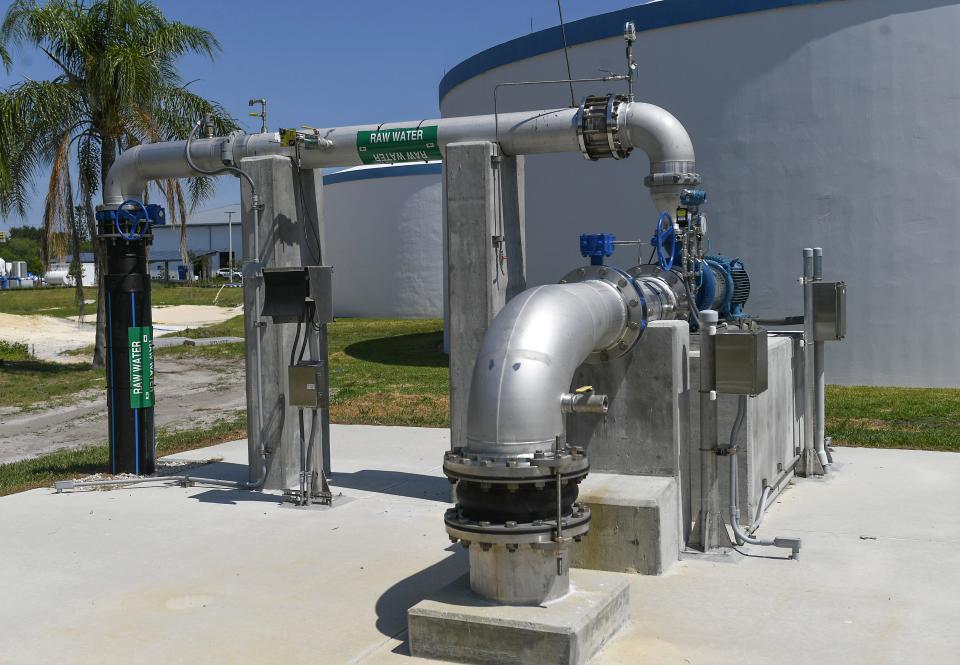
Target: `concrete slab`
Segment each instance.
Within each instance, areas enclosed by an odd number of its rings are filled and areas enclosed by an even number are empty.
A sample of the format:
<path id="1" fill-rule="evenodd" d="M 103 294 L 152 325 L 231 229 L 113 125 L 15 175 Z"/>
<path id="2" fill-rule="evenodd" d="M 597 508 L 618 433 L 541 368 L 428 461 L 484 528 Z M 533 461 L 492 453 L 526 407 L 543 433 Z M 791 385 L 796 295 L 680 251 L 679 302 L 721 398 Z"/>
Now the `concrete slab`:
<path id="1" fill-rule="evenodd" d="M 570 571 L 571 592 L 565 597 L 538 607 L 506 607 L 483 601 L 470 591 L 469 576 L 464 576 L 412 607 L 408 613 L 409 650 L 413 656 L 482 665 L 583 665 L 599 651 L 629 619 L 629 591 L 627 581 L 622 576 L 574 569 Z"/>
<path id="2" fill-rule="evenodd" d="M 278 495 L 203 488 L 155 487 L 56 495 L 46 488 L 0 498 L 0 664 L 62 663 L 75 665 L 124 663 L 316 663 L 326 665 L 407 665 L 436 662 L 408 656 L 406 610 L 467 572 L 465 550 L 450 547 L 442 522 L 450 488 L 439 467 L 450 436 L 445 429 L 333 426 L 335 488 L 355 500 L 325 512 L 280 509 Z M 773 505 L 759 535 L 803 537 L 800 561 L 776 560 L 784 554 L 746 546 L 736 565 L 694 561 L 678 561 L 664 576 L 627 575 L 631 590 L 631 621 L 590 665 L 637 664 L 786 665 L 951 663 L 960 651 L 960 575 L 960 482 L 960 454 L 837 448 L 837 471 L 827 480 L 799 479 Z M 223 477 L 246 478 L 246 447 L 242 441 L 179 456 L 194 459 L 224 457 L 224 462 L 204 468 Z"/>
<path id="3" fill-rule="evenodd" d="M 571 562 L 574 567 L 595 570 L 656 575 L 664 572 L 679 558 L 680 542 L 677 481 L 672 477 L 640 476 L 591 473 L 580 485 L 579 501 L 590 506 L 592 512 L 591 529 L 582 541 L 573 545 Z"/>

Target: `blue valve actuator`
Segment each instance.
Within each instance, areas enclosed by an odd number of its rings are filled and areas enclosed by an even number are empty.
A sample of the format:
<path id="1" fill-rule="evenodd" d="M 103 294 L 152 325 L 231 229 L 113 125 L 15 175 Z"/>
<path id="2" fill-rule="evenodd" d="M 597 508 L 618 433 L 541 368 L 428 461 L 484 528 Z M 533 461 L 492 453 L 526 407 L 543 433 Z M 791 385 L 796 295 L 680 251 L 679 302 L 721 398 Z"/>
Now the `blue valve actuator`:
<path id="1" fill-rule="evenodd" d="M 605 233 L 600 233 L 596 234 L 580 234 L 580 252 L 583 257 L 589 257 L 592 265 L 602 265 L 605 257 L 611 256 L 615 249 L 614 243 L 616 239 L 615 234 Z"/>
<path id="2" fill-rule="evenodd" d="M 707 195 L 705 191 L 701 189 L 686 189 L 681 192 L 680 203 L 683 206 L 693 207 L 702 205 L 706 202 Z"/>
<path id="3" fill-rule="evenodd" d="M 146 204 L 145 206 L 139 207 L 130 207 L 124 208 L 122 215 L 122 219 L 134 221 L 140 221 L 147 219 L 151 225 L 165 225 L 165 210 L 160 204 Z M 99 221 L 106 221 L 111 222 L 117 219 L 117 210 L 101 210 L 96 213 L 96 219 Z"/>

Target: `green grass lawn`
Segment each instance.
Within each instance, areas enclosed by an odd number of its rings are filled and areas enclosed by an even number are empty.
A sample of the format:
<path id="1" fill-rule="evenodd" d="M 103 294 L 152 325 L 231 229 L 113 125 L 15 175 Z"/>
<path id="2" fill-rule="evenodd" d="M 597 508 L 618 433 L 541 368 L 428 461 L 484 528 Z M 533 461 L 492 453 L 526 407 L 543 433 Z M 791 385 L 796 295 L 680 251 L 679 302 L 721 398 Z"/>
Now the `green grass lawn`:
<path id="1" fill-rule="evenodd" d="M 32 409 L 56 406 L 76 397 L 79 392 L 91 390 L 105 390 L 106 384 L 105 373 L 101 370 L 96 370 L 87 362 L 64 364 L 41 361 L 33 359 L 12 360 L 0 360 L 0 407 L 15 407 Z"/>
<path id="2" fill-rule="evenodd" d="M 867 447 L 919 449 L 941 451 L 960 451 L 960 389 L 951 389 L 845 386 L 826 386 L 826 429 L 836 445 Z"/>
<path id="3" fill-rule="evenodd" d="M 73 288 L 55 287 L 48 288 L 5 290 L 0 291 L 0 312 L 12 314 L 69 317 L 78 315 L 78 308 L 75 302 L 75 292 Z M 152 302 L 154 306 L 179 305 L 213 305 L 215 297 L 218 305 L 231 307 L 242 304 L 242 288 L 229 288 L 171 285 L 154 282 L 152 286 Z M 92 319 L 96 313 L 97 288 L 88 286 L 84 291 L 84 300 L 95 302 L 85 304 L 84 313 Z"/>
<path id="4" fill-rule="evenodd" d="M 442 352 L 442 320 L 391 320 L 347 318 L 328 324 L 331 391 L 335 393 L 331 401 L 331 421 L 339 423 L 431 426 L 447 426 L 449 418 L 448 379 L 447 357 Z M 242 362 L 245 350 L 242 342 L 204 347 L 169 347 L 157 350 L 159 357 L 235 358 Z M 213 326 L 183 331 L 180 335 L 193 338 L 224 336 L 243 336 L 242 316 Z"/>
<path id="5" fill-rule="evenodd" d="M 331 403 L 331 420 L 340 423 L 434 426 L 447 426 L 449 418 L 447 357 L 442 353 L 442 321 L 341 319 L 329 325 L 331 386 L 335 393 Z M 925 389 L 827 386 L 827 429 L 837 445 L 960 451 L 960 389 Z M 22 357 L 25 349 L 0 347 L 0 406 L 35 407 L 37 400 L 63 399 L 83 389 L 104 388 L 103 373 L 83 363 L 63 366 Z M 64 451 L 24 462 L 0 466 L 0 494 L 51 483 L 57 478 L 68 478 L 105 470 L 107 461 L 105 444 L 78 451 Z M 242 414 L 210 428 L 184 432 L 163 432 L 158 435 L 159 454 L 199 447 L 245 436 L 245 422 Z M 179 347 L 158 349 L 158 355 L 185 358 L 222 358 L 242 364 L 244 349 L 242 342 L 208 347 Z M 184 331 L 186 337 L 243 336 L 241 316 L 211 327 Z"/>
<path id="6" fill-rule="evenodd" d="M 0 496 L 51 485 L 58 480 L 70 479 L 109 471 L 109 450 L 106 442 L 84 448 L 59 451 L 28 460 L 0 465 Z M 246 437 L 246 415 L 242 412 L 235 412 L 209 425 L 199 428 L 179 430 L 157 429 L 157 456 L 162 456 L 195 449 Z"/>

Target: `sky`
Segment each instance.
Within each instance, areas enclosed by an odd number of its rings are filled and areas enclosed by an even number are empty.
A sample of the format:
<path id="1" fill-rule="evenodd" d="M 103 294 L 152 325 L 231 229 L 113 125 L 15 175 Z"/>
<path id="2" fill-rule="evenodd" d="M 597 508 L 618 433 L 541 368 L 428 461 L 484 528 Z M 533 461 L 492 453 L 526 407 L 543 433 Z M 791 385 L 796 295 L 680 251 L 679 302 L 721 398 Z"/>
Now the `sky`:
<path id="1" fill-rule="evenodd" d="M 559 24 L 555 0 L 231 0 L 155 0 L 168 17 L 211 30 L 221 42 L 222 51 L 213 62 L 204 57 L 186 56 L 180 62 L 180 72 L 194 92 L 222 103 L 247 131 L 259 131 L 259 119 L 247 117 L 249 98 L 267 98 L 269 129 L 307 125 L 320 127 L 438 117 L 438 81 L 454 66 L 478 52 L 508 40 Z M 56 75 L 43 52 L 18 47 L 12 53 L 15 62 L 10 73 L 0 69 L 0 89 L 28 78 L 39 80 Z M 566 22 L 642 3 L 641 0 L 562 0 Z M 37 178 L 32 206 L 26 218 L 0 219 L 0 230 L 21 224 L 38 225 L 42 214 L 44 182 L 48 172 Z M 235 202 L 240 192 L 235 180 L 222 178 L 215 195 L 204 208 Z"/>

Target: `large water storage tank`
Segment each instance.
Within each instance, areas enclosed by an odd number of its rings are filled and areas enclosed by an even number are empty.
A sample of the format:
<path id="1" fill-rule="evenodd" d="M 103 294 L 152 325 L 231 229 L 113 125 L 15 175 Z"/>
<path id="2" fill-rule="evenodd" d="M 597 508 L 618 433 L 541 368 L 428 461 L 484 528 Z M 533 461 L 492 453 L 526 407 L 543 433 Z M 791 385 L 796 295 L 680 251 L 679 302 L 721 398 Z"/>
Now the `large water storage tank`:
<path id="1" fill-rule="evenodd" d="M 763 315 L 800 314 L 803 300 L 796 279 L 802 270 L 801 247 L 823 246 L 826 278 L 848 282 L 848 337 L 843 343 L 827 345 L 830 383 L 960 386 L 960 358 L 951 332 L 958 296 L 950 278 L 960 244 L 955 223 L 960 197 L 960 163 L 955 137 L 960 136 L 960 80 L 950 63 L 960 62 L 960 3 L 944 0 L 757 0 L 745 3 L 704 0 L 662 0 L 570 23 L 567 27 L 573 76 L 582 78 L 624 69 L 623 23 L 632 19 L 638 28 L 636 97 L 670 109 L 690 131 L 706 191 L 713 251 L 743 257 L 754 287 L 748 310 Z M 590 163 L 573 154 L 526 158 L 527 236 L 530 283 L 551 282 L 579 262 L 578 233 L 611 231 L 624 239 L 649 238 L 657 217 L 642 182 L 649 168 L 645 156 L 636 153 L 626 162 Z M 499 82 L 562 78 L 566 71 L 559 28 L 534 33 L 484 51 L 453 68 L 440 83 L 440 112 L 447 117 L 493 112 L 493 87 Z M 508 111 L 570 105 L 566 86 L 500 89 L 499 110 Z M 620 84 L 577 84 L 576 95 L 624 90 Z M 638 257 L 620 249 L 614 260 L 623 264 Z"/>
<path id="2" fill-rule="evenodd" d="M 440 163 L 356 167 L 324 176 L 325 263 L 333 266 L 335 313 L 340 316 L 422 318 L 440 318 L 443 310 L 442 269 L 442 248 Z"/>

